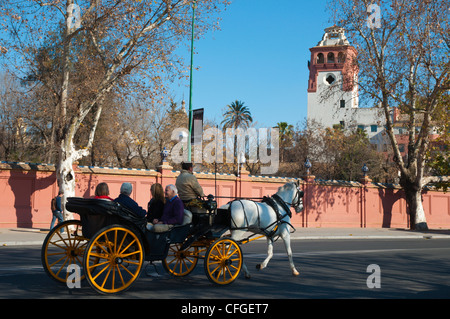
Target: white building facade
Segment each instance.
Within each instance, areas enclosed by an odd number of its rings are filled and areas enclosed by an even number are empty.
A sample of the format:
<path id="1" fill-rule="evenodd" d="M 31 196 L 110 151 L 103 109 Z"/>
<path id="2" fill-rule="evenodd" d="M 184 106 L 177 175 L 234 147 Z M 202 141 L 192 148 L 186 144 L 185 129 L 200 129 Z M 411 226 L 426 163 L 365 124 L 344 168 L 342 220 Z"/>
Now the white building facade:
<path id="1" fill-rule="evenodd" d="M 368 108 L 360 108 L 358 90 L 358 69 L 355 62 L 357 51 L 348 41 L 343 28 L 335 26 L 326 29 L 322 40 L 314 47 L 310 48 L 311 54 L 311 59 L 309 63 L 309 70 L 307 112 L 308 121 L 313 120 L 325 127 L 332 127 L 339 124 L 346 129 L 354 129 L 359 128 L 365 130 L 372 144 L 385 145 L 384 131 L 385 121 L 381 108 L 374 107 Z"/>

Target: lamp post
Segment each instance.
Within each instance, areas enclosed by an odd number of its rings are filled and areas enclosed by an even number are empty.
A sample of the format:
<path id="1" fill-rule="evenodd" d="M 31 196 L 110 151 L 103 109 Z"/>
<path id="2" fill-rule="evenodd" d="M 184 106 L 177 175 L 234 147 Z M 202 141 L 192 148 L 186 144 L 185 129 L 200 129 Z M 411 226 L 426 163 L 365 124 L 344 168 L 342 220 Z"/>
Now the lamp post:
<path id="1" fill-rule="evenodd" d="M 160 154 L 162 159 L 162 162 L 163 164 L 167 162 L 166 160 L 169 155 L 169 151 L 165 148 L 167 147 L 164 147 Z"/>
<path id="2" fill-rule="evenodd" d="M 362 170 L 363 176 L 363 177 L 360 181 L 364 184 L 370 183 L 372 181 L 367 174 L 369 170 L 369 169 L 366 164 L 364 164 L 361 170 Z"/>
<path id="3" fill-rule="evenodd" d="M 367 212 L 366 206 L 366 202 L 367 184 L 371 182 L 371 180 L 367 175 L 369 169 L 366 164 L 365 162 L 362 168 L 363 176 L 363 178 L 359 181 L 362 183 L 361 200 L 361 227 L 366 227 L 366 215 L 367 217 L 366 210 Z"/>
<path id="4" fill-rule="evenodd" d="M 366 177 L 369 170 L 366 164 L 364 162 L 363 168 L 362 166 L 362 170 L 364 178 Z"/>
<path id="5" fill-rule="evenodd" d="M 308 213 L 309 207 L 310 187 L 311 187 L 314 180 L 315 176 L 310 175 L 310 169 L 312 165 L 309 159 L 307 158 L 304 164 L 304 166 L 306 169 L 306 176 L 303 177 L 305 181 L 304 188 L 304 195 L 303 199 L 304 207 L 302 218 L 302 224 L 304 227 L 308 227 Z"/>
<path id="6" fill-rule="evenodd" d="M 191 144 L 192 128 L 193 124 L 192 103 L 192 88 L 193 66 L 193 60 L 194 42 L 194 38 L 195 18 L 196 0 L 194 0 L 193 3 L 192 25 L 191 36 L 191 51 L 190 72 L 190 85 L 189 106 L 189 126 L 188 147 L 188 161 L 191 162 Z"/>
<path id="7" fill-rule="evenodd" d="M 304 165 L 306 169 L 306 174 L 307 176 L 310 175 L 310 169 L 312 166 L 312 165 L 309 160 L 308 158 L 305 163 L 304 164 Z"/>

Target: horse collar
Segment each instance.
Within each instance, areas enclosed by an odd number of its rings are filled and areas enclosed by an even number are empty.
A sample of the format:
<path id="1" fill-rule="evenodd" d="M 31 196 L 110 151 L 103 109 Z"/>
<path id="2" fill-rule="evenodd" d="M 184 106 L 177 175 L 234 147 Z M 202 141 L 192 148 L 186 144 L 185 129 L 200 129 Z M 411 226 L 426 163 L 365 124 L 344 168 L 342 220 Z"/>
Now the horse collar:
<path id="1" fill-rule="evenodd" d="M 279 195 L 275 194 L 271 196 L 273 197 L 272 198 L 281 205 L 286 212 L 291 219 L 292 215 L 291 211 L 289 207 L 286 203 Z"/>

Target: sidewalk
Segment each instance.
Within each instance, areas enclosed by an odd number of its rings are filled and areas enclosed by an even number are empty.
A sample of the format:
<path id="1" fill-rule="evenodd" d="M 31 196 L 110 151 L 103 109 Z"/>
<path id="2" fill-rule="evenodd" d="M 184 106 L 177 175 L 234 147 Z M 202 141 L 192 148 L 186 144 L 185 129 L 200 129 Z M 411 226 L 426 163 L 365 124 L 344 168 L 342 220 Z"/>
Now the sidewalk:
<path id="1" fill-rule="evenodd" d="M 296 231 L 291 236 L 292 239 L 400 239 L 423 238 L 427 239 L 438 238 L 445 238 L 450 239 L 450 229 L 431 229 L 427 231 L 413 231 L 408 229 L 392 228 L 296 228 Z"/>
<path id="2" fill-rule="evenodd" d="M 291 239 L 311 240 L 330 239 L 402 239 L 421 238 L 430 239 L 443 238 L 450 239 L 450 229 L 419 231 L 412 231 L 407 229 L 387 228 L 302 228 L 298 227 L 295 232 L 291 234 Z M 0 228 L 0 248 L 4 246 L 31 245 L 42 245 L 45 238 L 48 233 L 48 229 L 26 228 Z"/>
<path id="3" fill-rule="evenodd" d="M 26 228 L 0 228 L 0 250 L 2 246 L 32 245 L 42 245 L 45 238 L 49 231 L 48 229 Z"/>

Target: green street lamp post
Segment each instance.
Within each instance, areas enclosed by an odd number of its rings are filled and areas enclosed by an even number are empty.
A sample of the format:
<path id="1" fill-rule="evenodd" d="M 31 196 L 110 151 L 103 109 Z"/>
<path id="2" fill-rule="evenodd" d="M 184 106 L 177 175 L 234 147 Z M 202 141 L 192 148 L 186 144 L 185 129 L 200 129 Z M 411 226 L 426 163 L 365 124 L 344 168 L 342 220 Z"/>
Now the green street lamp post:
<path id="1" fill-rule="evenodd" d="M 189 106 L 189 126 L 188 147 L 188 161 L 191 161 L 191 145 L 192 129 L 193 123 L 192 102 L 192 86 L 193 70 L 193 66 L 194 44 L 194 38 L 195 18 L 196 0 L 194 0 L 193 5 L 192 24 L 191 45 L 191 51 L 190 72 L 190 85 Z"/>

